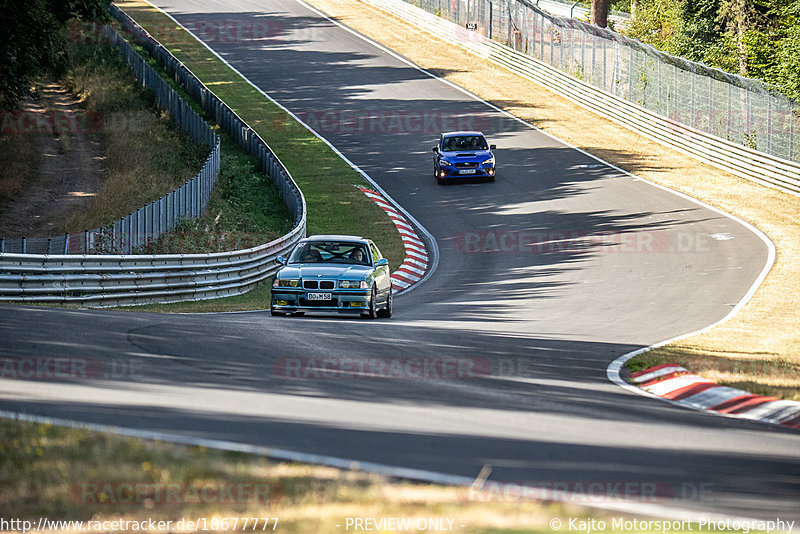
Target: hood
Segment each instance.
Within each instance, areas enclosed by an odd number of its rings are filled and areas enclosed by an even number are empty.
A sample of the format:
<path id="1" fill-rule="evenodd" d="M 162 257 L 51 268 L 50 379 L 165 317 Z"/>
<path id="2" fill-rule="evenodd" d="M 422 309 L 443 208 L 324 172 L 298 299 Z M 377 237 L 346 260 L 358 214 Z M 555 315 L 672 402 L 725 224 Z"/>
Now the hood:
<path id="1" fill-rule="evenodd" d="M 452 152 L 445 152 L 441 154 L 442 157 L 449 160 L 476 159 L 487 159 L 492 157 L 492 151 L 487 149 L 487 150 L 470 151 Z"/>
<path id="2" fill-rule="evenodd" d="M 301 264 L 291 264 L 282 268 L 278 273 L 281 278 L 325 279 L 365 279 L 373 270 L 370 266 L 347 264 Z"/>

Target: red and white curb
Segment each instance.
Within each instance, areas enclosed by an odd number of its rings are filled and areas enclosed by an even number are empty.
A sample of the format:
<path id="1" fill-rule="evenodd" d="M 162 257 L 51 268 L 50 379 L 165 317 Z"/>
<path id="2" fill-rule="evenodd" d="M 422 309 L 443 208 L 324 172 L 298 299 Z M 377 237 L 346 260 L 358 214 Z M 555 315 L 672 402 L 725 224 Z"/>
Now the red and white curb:
<path id="1" fill-rule="evenodd" d="M 398 269 L 391 275 L 393 288 L 401 291 L 407 289 L 422 279 L 428 267 L 428 255 L 424 244 L 415 231 L 413 227 L 404 216 L 381 195 L 375 191 L 360 186 L 359 189 L 385 211 L 393 221 L 399 232 L 404 244 L 406 256 L 404 261 Z"/>
<path id="2" fill-rule="evenodd" d="M 691 408 L 716 412 L 731 417 L 735 417 L 775 424 L 791 428 L 800 429 L 800 402 L 783 400 L 772 397 L 757 395 L 738 389 L 719 385 L 692 373 L 686 369 L 674 364 L 662 364 L 631 374 L 631 380 L 643 389 L 654 395 Z"/>

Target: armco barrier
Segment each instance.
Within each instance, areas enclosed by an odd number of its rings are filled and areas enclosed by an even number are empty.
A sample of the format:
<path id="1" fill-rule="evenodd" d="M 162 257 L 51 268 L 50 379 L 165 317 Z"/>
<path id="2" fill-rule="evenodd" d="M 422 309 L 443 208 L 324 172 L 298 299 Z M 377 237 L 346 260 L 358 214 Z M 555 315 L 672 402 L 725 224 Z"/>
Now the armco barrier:
<path id="1" fill-rule="evenodd" d="M 223 253 L 181 255 L 56 255 L 0 254 L 0 300 L 15 302 L 44 302 L 67 303 L 96 307 L 208 299 L 244 293 L 272 275 L 277 268 L 276 257 L 283 254 L 305 235 L 305 225 L 298 225 L 286 236 L 267 244 L 249 249 Z"/>
<path id="2" fill-rule="evenodd" d="M 593 86 L 559 70 L 536 58 L 473 32 L 402 0 L 360 0 L 366 3 L 382 9 L 449 43 L 456 45 L 482 58 L 489 60 L 562 95 L 578 105 L 612 120 L 657 142 L 746 179 L 796 194 L 800 193 L 800 163 L 776 157 L 721 138 L 659 115 L 641 106 Z"/>
<path id="3" fill-rule="evenodd" d="M 275 183 L 294 218 L 294 227 L 288 234 L 269 243 L 247 249 L 220 253 L 180 255 L 65 255 L 0 253 L 0 300 L 16 302 L 54 302 L 97 307 L 207 299 L 244 293 L 272 275 L 277 268 L 276 257 L 287 252 L 306 234 L 306 211 L 304 197 L 284 166 L 262 139 L 227 106 L 209 90 L 183 65 L 125 14 L 112 5 L 112 14 L 131 30 L 137 42 L 153 54 L 161 63 L 243 149 L 258 158 L 264 170 Z"/>

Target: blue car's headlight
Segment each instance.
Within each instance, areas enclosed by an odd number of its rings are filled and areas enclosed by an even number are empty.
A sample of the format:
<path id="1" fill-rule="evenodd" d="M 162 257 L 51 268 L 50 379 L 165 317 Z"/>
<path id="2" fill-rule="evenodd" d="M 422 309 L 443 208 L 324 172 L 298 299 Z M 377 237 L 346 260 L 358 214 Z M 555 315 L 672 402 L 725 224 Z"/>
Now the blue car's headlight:
<path id="1" fill-rule="evenodd" d="M 440 159 L 439 162 L 440 165 L 445 166 L 451 166 L 454 164 L 444 159 Z"/>
<path id="2" fill-rule="evenodd" d="M 353 280 L 339 280 L 339 288 L 352 289 L 367 289 L 367 282 L 362 280 L 363 281 Z"/>
<path id="3" fill-rule="evenodd" d="M 492 157 L 482 162 L 481 165 L 494 165 L 495 161 L 494 157 Z"/>
<path id="4" fill-rule="evenodd" d="M 294 279 L 278 279 L 276 278 L 273 283 L 273 287 L 290 287 L 295 288 L 300 287 L 300 280 Z"/>

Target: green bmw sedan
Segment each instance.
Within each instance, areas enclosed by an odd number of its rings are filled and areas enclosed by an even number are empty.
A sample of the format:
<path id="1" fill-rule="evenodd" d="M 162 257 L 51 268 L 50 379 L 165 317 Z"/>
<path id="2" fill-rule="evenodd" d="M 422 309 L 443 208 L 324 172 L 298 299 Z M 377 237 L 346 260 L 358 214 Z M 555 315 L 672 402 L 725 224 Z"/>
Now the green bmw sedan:
<path id="1" fill-rule="evenodd" d="M 293 249 L 288 258 L 278 256 L 277 260 L 282 266 L 277 272 L 273 281 L 271 301 L 271 315 L 302 315 L 307 312 L 330 312 L 359 315 L 365 318 L 392 317 L 392 287 L 388 262 L 371 240 L 356 236 L 336 235 L 318 235 L 303 239 Z"/>

